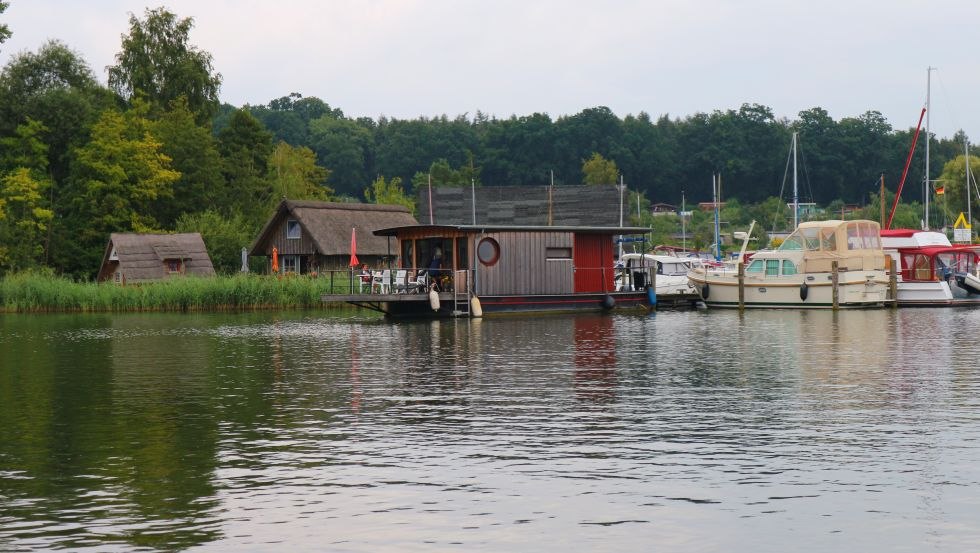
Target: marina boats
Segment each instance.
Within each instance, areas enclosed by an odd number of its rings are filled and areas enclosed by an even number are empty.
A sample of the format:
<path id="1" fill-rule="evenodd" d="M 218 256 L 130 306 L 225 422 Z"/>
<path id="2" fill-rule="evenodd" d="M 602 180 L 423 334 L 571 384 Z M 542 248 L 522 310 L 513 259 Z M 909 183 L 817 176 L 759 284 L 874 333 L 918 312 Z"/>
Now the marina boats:
<path id="1" fill-rule="evenodd" d="M 395 282 L 381 294 L 325 295 L 323 301 L 341 301 L 382 312 L 391 317 L 427 317 L 478 316 L 507 313 L 598 311 L 617 309 L 644 309 L 652 301 L 645 289 L 615 290 L 614 241 L 617 236 L 645 234 L 649 230 L 644 227 L 503 226 L 481 225 L 443 225 L 429 224 L 387 228 L 374 231 L 374 235 L 387 237 L 392 259 L 397 258 L 397 267 L 392 270 Z"/>
<path id="2" fill-rule="evenodd" d="M 688 273 L 690 269 L 701 264 L 699 258 L 688 258 L 670 255 L 643 253 L 626 253 L 621 256 L 615 277 L 616 291 L 642 290 L 653 281 L 657 296 L 693 293 L 693 286 L 688 278 Z"/>
<path id="3" fill-rule="evenodd" d="M 883 306 L 887 298 L 889 280 L 885 268 L 885 255 L 881 245 L 878 222 L 866 220 L 825 220 L 800 223 L 794 232 L 775 250 L 762 250 L 755 253 L 742 272 L 728 267 L 695 267 L 687 275 L 708 307 L 783 308 L 862 308 Z"/>
<path id="4" fill-rule="evenodd" d="M 880 231 L 884 251 L 893 258 L 898 269 L 897 300 L 899 306 L 955 306 L 980 305 L 980 275 L 977 270 L 980 259 L 980 246 L 951 244 L 946 235 L 940 232 L 908 229 L 891 229 Z"/>

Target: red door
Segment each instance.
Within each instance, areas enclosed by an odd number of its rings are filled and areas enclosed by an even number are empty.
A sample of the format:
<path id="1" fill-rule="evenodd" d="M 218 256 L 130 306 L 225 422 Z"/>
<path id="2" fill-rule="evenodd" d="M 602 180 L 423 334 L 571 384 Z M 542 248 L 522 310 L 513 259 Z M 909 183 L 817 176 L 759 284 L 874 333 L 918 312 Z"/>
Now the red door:
<path id="1" fill-rule="evenodd" d="M 574 288 L 576 293 L 592 293 L 609 291 L 613 289 L 613 256 L 612 241 L 610 235 L 590 234 L 576 234 L 574 238 L 574 249 L 573 260 L 575 269 Z"/>

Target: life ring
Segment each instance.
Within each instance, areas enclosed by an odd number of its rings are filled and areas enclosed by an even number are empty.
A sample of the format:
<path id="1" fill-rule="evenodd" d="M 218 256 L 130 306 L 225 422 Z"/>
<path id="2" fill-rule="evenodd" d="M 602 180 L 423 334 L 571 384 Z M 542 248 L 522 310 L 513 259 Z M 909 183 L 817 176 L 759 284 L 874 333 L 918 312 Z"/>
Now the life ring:
<path id="1" fill-rule="evenodd" d="M 706 281 L 702 286 L 701 291 L 701 295 L 702 299 L 708 299 L 710 293 L 710 289 L 709 285 Z"/>
<path id="2" fill-rule="evenodd" d="M 807 299 L 808 293 L 808 286 L 806 282 L 803 282 L 800 286 L 799 295 L 801 300 L 804 301 Z"/>

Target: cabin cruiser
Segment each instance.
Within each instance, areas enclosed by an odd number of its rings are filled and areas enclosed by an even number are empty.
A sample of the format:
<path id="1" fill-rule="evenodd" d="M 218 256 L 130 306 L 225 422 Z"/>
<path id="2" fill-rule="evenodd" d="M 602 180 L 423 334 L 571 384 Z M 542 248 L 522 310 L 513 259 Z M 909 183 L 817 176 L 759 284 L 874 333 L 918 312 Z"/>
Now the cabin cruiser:
<path id="1" fill-rule="evenodd" d="M 755 253 L 744 267 L 744 276 L 731 268 L 694 267 L 687 275 L 708 307 L 785 308 L 852 308 L 883 306 L 887 298 L 888 280 L 878 223 L 870 220 L 829 220 L 804 222 L 775 250 L 762 250 Z"/>
<path id="2" fill-rule="evenodd" d="M 692 267 L 700 265 L 700 260 L 694 257 L 688 258 L 668 255 L 643 253 L 626 253 L 621 256 L 616 268 L 615 282 L 617 291 L 642 290 L 651 282 L 655 282 L 655 291 L 658 296 L 671 294 L 694 293 L 693 286 L 688 278 L 688 272 Z"/>
<path id="3" fill-rule="evenodd" d="M 978 262 L 980 258 L 980 246 L 963 244 L 951 244 L 946 235 L 940 232 L 909 229 L 890 229 L 881 231 L 882 245 L 886 254 L 892 257 L 898 270 L 897 281 L 897 301 L 899 306 L 936 306 L 980 304 L 980 279 L 978 275 Z"/>

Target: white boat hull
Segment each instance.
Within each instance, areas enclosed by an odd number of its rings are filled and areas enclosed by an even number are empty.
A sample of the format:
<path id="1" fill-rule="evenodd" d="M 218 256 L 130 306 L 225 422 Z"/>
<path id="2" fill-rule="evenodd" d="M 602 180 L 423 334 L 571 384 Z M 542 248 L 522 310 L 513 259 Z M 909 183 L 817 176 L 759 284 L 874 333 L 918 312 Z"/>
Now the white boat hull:
<path id="1" fill-rule="evenodd" d="M 770 278 L 746 276 L 742 288 L 744 308 L 832 308 L 834 291 L 830 273 L 813 273 Z M 888 283 L 883 271 L 855 271 L 840 273 L 838 283 L 838 308 L 862 308 L 883 306 L 887 299 Z M 738 276 L 729 271 L 716 273 L 694 271 L 688 276 L 708 307 L 740 307 Z"/>

